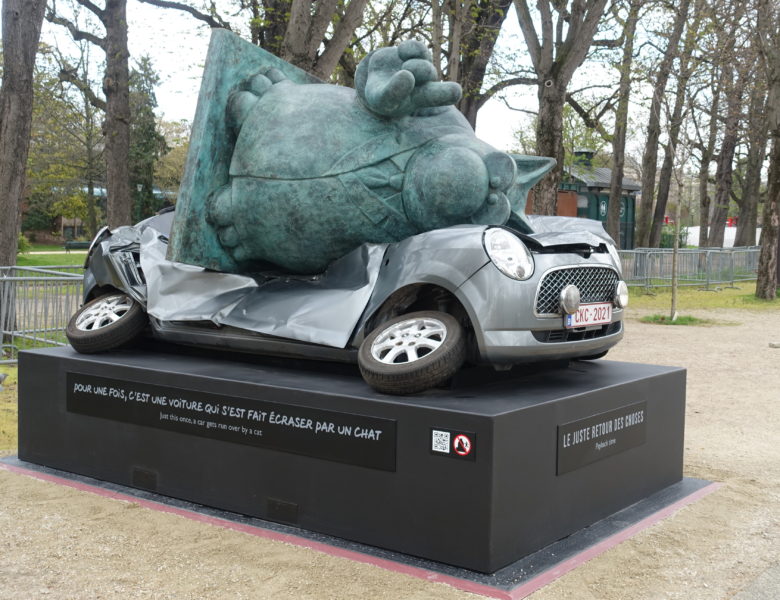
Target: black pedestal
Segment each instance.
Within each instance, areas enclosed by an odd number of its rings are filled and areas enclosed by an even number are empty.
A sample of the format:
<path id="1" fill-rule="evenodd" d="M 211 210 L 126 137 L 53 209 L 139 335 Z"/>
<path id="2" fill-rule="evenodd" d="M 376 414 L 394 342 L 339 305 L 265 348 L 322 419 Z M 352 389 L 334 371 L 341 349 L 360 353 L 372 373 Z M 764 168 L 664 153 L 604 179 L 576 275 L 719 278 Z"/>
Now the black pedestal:
<path id="1" fill-rule="evenodd" d="M 254 364 L 172 354 L 131 351 L 85 357 L 67 348 L 24 352 L 20 357 L 19 457 L 23 460 L 332 535 L 483 572 L 494 571 L 682 479 L 685 373 L 683 369 L 602 361 L 498 377 L 484 371 L 457 380 L 453 388 L 411 397 L 393 397 L 372 392 L 354 370 L 322 365 L 293 369 L 269 363 Z"/>

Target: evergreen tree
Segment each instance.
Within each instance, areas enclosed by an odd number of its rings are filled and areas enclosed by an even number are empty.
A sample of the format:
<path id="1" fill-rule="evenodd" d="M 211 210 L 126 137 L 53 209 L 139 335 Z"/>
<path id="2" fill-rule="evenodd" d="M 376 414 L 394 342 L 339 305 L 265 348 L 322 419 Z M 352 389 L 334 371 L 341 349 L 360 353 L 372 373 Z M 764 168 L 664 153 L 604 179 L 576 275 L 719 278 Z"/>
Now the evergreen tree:
<path id="1" fill-rule="evenodd" d="M 130 75 L 130 176 L 133 199 L 133 217 L 137 221 L 152 215 L 162 207 L 164 201 L 154 197 L 155 168 L 158 161 L 168 150 L 165 138 L 160 130 L 154 110 L 157 106 L 155 87 L 159 82 L 159 76 L 154 69 L 151 61 L 147 55 L 140 59 Z"/>

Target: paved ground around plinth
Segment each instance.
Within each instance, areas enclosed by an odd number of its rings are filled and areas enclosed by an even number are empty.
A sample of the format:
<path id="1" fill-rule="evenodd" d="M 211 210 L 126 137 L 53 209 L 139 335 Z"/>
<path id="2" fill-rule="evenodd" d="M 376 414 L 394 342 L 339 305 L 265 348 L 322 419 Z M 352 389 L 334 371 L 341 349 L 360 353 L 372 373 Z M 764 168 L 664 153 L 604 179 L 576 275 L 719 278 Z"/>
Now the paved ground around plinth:
<path id="1" fill-rule="evenodd" d="M 685 475 L 724 483 L 722 488 L 566 575 L 529 597 L 535 600 L 724 599 L 755 600 L 780 597 L 780 351 L 769 344 L 780 340 L 780 312 L 696 311 L 696 316 L 716 320 L 711 327 L 669 327 L 638 323 L 632 311 L 624 341 L 608 355 L 613 359 L 683 366 L 688 369 Z M 450 587 L 325 554 L 224 529 L 0 470 L 0 598 L 168 598 L 381 599 L 476 598 Z"/>

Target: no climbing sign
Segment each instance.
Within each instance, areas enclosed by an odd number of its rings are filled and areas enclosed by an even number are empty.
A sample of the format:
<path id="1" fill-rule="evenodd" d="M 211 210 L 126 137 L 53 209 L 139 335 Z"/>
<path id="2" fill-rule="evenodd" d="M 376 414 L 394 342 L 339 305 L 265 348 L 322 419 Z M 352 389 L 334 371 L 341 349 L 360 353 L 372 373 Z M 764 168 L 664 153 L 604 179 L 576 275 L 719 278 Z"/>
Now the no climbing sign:
<path id="1" fill-rule="evenodd" d="M 471 452 L 472 448 L 472 444 L 471 440 L 467 435 L 463 434 L 459 434 L 454 438 L 453 443 L 453 448 L 454 452 L 460 456 L 468 456 Z"/>

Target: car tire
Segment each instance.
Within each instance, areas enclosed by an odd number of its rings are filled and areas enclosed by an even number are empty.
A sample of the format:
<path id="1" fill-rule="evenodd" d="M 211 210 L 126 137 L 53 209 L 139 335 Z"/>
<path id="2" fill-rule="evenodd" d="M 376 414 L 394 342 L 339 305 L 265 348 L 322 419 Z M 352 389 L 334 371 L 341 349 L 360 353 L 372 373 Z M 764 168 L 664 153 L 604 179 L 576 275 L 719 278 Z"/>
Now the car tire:
<path id="1" fill-rule="evenodd" d="M 593 355 L 581 357 L 577 358 L 577 360 L 597 360 L 602 358 L 607 355 L 608 351 L 608 350 Z"/>
<path id="2" fill-rule="evenodd" d="M 376 390 L 384 393 L 400 395 L 420 392 L 442 384 L 454 375 L 462 365 L 466 356 L 466 341 L 462 327 L 452 315 L 437 311 L 420 311 L 399 316 L 385 322 L 368 335 L 361 345 L 358 354 L 358 362 L 363 379 Z"/>
<path id="3" fill-rule="evenodd" d="M 140 336 L 147 324 L 148 318 L 141 305 L 124 293 L 118 292 L 99 297 L 82 306 L 71 318 L 66 328 L 66 336 L 75 350 L 81 353 L 97 353 L 125 346 Z"/>

